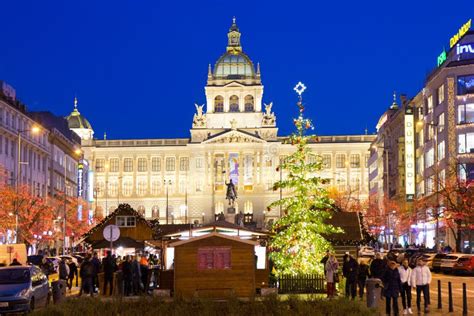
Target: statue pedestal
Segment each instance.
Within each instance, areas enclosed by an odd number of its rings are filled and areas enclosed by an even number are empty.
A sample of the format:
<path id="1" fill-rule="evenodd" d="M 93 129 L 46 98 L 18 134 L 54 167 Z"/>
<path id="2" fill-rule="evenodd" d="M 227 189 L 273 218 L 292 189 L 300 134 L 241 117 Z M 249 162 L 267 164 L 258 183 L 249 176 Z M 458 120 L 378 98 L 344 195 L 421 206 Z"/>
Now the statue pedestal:
<path id="1" fill-rule="evenodd" d="M 227 210 L 227 214 L 234 214 L 236 213 L 236 209 L 233 207 L 228 207 Z"/>

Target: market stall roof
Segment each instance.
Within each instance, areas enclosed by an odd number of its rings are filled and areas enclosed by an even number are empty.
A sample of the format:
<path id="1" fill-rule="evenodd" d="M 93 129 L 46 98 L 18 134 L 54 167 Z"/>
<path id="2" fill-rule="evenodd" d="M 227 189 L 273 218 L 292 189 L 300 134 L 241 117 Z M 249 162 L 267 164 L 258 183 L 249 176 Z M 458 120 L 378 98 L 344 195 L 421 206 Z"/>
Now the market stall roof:
<path id="1" fill-rule="evenodd" d="M 245 238 L 249 239 L 254 238 L 261 238 L 270 235 L 266 232 L 254 230 L 231 223 L 223 220 L 219 220 L 199 227 L 186 227 L 186 229 L 167 234 L 161 237 L 176 238 L 186 238 L 197 237 L 205 235 L 212 233 L 220 233 L 229 236 L 236 236 L 240 238 Z"/>
<path id="2" fill-rule="evenodd" d="M 184 240 L 180 240 L 173 242 L 168 245 L 168 247 L 174 247 L 193 242 L 203 239 L 209 238 L 212 237 L 217 237 L 225 239 L 244 243 L 252 245 L 258 245 L 257 241 L 242 239 L 238 237 L 225 235 L 221 233 L 215 232 L 213 232 L 208 234 L 202 235 L 198 237 L 193 238 Z"/>
<path id="3" fill-rule="evenodd" d="M 340 227 L 343 231 L 343 233 L 332 234 L 325 237 L 330 241 L 334 243 L 341 244 L 348 244 L 359 243 L 364 240 L 363 232 L 363 228 L 361 224 L 359 212 L 353 212 L 337 211 L 332 213 L 332 218 L 327 221 L 327 223 L 332 225 L 335 227 Z"/>
<path id="4" fill-rule="evenodd" d="M 113 241 L 113 246 L 116 247 L 131 248 L 140 249 L 144 249 L 144 242 L 139 242 L 131 238 L 127 237 L 120 237 L 119 239 L 114 242 Z M 93 249 L 99 249 L 110 248 L 110 242 L 105 240 L 102 240 L 97 242 L 92 245 Z"/>

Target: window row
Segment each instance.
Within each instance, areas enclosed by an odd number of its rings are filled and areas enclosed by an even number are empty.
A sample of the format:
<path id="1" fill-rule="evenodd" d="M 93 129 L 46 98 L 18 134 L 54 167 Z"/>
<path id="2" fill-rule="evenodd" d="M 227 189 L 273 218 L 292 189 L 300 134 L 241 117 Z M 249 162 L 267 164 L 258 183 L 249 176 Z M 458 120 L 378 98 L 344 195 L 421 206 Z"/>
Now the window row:
<path id="1" fill-rule="evenodd" d="M 152 157 L 151 161 L 147 158 L 137 158 L 135 162 L 133 158 L 124 158 L 122 162 L 123 166 L 123 172 L 134 172 L 132 171 L 145 172 L 151 171 L 154 172 L 160 172 L 162 169 L 162 161 L 161 157 Z M 119 172 L 120 168 L 120 158 L 111 158 L 107 163 L 106 159 L 99 158 L 95 160 L 95 168 L 96 172 L 103 172 L 107 171 L 112 172 Z M 165 157 L 165 171 L 175 171 L 177 166 L 176 165 L 176 157 Z M 189 171 L 189 157 L 180 157 L 178 161 L 179 161 L 179 171 Z M 196 159 L 196 167 L 198 168 L 202 167 L 202 160 Z M 136 165 L 136 169 L 134 168 L 134 164 Z"/>
<path id="2" fill-rule="evenodd" d="M 231 112 L 240 112 L 240 101 L 238 96 L 234 95 L 232 95 L 229 99 L 229 107 L 228 111 Z M 251 112 L 255 111 L 254 102 L 254 98 L 252 95 L 248 95 L 244 97 L 244 101 L 243 108 L 244 112 Z M 219 95 L 215 97 L 214 102 L 214 112 L 224 112 L 224 97 L 223 97 Z"/>

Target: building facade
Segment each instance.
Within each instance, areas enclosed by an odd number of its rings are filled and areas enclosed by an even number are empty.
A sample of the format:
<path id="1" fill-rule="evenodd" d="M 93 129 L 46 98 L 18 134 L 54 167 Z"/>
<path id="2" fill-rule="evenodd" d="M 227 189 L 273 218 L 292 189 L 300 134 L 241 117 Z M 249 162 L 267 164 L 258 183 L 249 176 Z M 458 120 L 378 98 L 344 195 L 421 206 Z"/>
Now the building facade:
<path id="1" fill-rule="evenodd" d="M 388 110 L 379 120 L 377 137 L 372 146 L 369 171 L 370 194 L 381 202 L 385 197 L 406 204 L 401 207 L 410 213 L 412 225 L 403 231 L 399 241 L 421 244 L 431 247 L 450 244 L 453 248 L 455 243 L 452 230 L 448 229 L 444 212 L 447 206 L 440 192 L 448 190 L 447 179 L 452 178 L 468 183 L 474 180 L 474 31 L 470 31 L 470 19 L 450 41 L 450 49 L 442 53 L 438 58 L 438 66 L 428 75 L 424 86 L 416 96 L 408 101 L 402 101 L 402 107 Z M 380 204 L 380 216 L 388 216 L 386 211 Z M 413 207 L 412 201 L 418 202 L 417 207 Z"/>
<path id="2" fill-rule="evenodd" d="M 97 140 L 83 138 L 82 144 L 86 159 L 91 162 L 94 184 L 93 189 L 95 209 L 105 215 L 116 209 L 119 203 L 127 203 L 148 217 L 159 218 L 161 223 L 214 222 L 216 214 L 223 213 L 227 220 L 233 221 L 236 213 L 250 214 L 249 218 L 259 227 L 280 216 L 280 209 L 266 209 L 269 204 L 289 192 L 275 192 L 272 188 L 274 183 L 287 175 L 278 168 L 281 159 L 293 151 L 293 146 L 284 142 L 288 137 L 279 136 L 275 115 L 272 110 L 273 103 L 263 103 L 263 89 L 259 64 L 255 67 L 252 61 L 243 51 L 240 40 L 241 33 L 234 21 L 228 33 L 227 49 L 212 68 L 209 64 L 207 84 L 205 88 L 206 104 L 196 106 L 189 138 L 170 139 L 114 140 Z M 370 144 L 375 137 L 371 135 L 346 135 L 342 136 L 320 136 L 318 142 L 309 144 L 315 155 L 310 159 L 322 159 L 324 166 L 321 175 L 329 180 L 329 185 L 335 186 L 341 191 L 350 191 L 353 199 L 366 199 L 368 192 L 368 177 L 367 164 Z M 232 209 L 226 200 L 226 184 L 231 180 L 236 185 L 238 197 Z"/>

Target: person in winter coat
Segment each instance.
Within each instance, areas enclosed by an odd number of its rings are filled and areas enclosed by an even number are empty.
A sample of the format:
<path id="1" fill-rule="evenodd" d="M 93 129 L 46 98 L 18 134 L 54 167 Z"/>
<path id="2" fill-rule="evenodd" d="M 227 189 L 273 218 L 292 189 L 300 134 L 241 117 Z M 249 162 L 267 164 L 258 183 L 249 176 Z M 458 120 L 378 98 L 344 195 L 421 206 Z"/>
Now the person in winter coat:
<path id="1" fill-rule="evenodd" d="M 76 280 L 76 287 L 78 287 L 78 268 L 75 262 L 71 260 L 68 264 L 69 268 L 68 285 L 69 290 L 73 289 L 72 288 L 74 279 Z"/>
<path id="2" fill-rule="evenodd" d="M 377 253 L 375 259 L 371 262 L 370 269 L 370 275 L 374 278 L 382 279 L 385 273 L 386 268 L 386 264 L 384 260 L 382 258 L 380 253 Z"/>
<path id="3" fill-rule="evenodd" d="M 424 260 L 420 258 L 417 262 L 417 266 L 413 270 L 411 274 L 411 286 L 416 289 L 417 299 L 417 306 L 418 312 L 421 312 L 421 293 L 423 293 L 424 303 L 424 310 L 426 314 L 430 311 L 428 307 L 430 303 L 429 288 L 430 283 L 432 278 L 431 273 Z"/>
<path id="4" fill-rule="evenodd" d="M 102 264 L 104 272 L 104 280 L 103 291 L 103 295 L 106 295 L 107 287 L 109 284 L 109 295 L 113 295 L 113 276 L 117 269 L 115 258 L 112 257 L 112 255 L 111 250 L 107 251 L 107 256 L 103 259 Z"/>
<path id="5" fill-rule="evenodd" d="M 362 299 L 364 294 L 365 285 L 366 281 L 369 276 L 369 269 L 368 265 L 364 262 L 361 262 L 359 265 L 358 275 L 357 276 L 357 280 L 359 291 L 359 295 L 360 299 Z"/>
<path id="6" fill-rule="evenodd" d="M 140 293 L 141 287 L 141 271 L 139 261 L 139 257 L 140 256 L 136 255 L 131 263 L 132 278 L 132 282 L 133 290 L 134 295 L 138 295 Z"/>
<path id="7" fill-rule="evenodd" d="M 101 263 L 98 257 L 98 256 L 97 252 L 94 252 L 93 257 L 91 260 L 91 262 L 94 268 L 93 281 L 93 287 L 95 293 L 99 288 L 99 284 L 98 275 L 101 271 Z"/>
<path id="8" fill-rule="evenodd" d="M 81 264 L 80 268 L 81 286 L 79 297 L 84 292 L 93 296 L 94 292 L 93 287 L 94 270 L 94 266 L 91 261 L 91 257 L 89 253 Z"/>
<path id="9" fill-rule="evenodd" d="M 328 249 L 326 252 L 326 255 L 322 258 L 320 262 L 323 266 L 324 270 L 324 274 L 326 275 L 326 268 L 325 270 L 326 263 L 329 258 L 330 254 L 330 252 Z"/>
<path id="10" fill-rule="evenodd" d="M 398 264 L 394 261 L 389 261 L 388 265 L 388 269 L 386 270 L 384 275 L 382 279 L 384 286 L 384 295 L 386 299 L 386 314 L 389 315 L 391 314 L 391 302 L 393 306 L 393 315 L 397 316 L 399 315 L 398 302 L 398 297 L 400 293 L 402 286 L 399 271 L 397 268 Z"/>
<path id="11" fill-rule="evenodd" d="M 335 285 L 337 282 L 337 275 L 339 267 L 338 261 L 337 260 L 334 255 L 335 254 L 329 254 L 327 261 L 326 259 L 325 268 L 325 272 L 327 284 L 327 297 L 329 298 L 333 298 L 335 294 Z"/>
<path id="12" fill-rule="evenodd" d="M 142 255 L 140 261 L 140 266 L 141 282 L 143 286 L 144 292 L 147 293 L 148 289 L 149 280 L 148 279 L 148 265 L 149 265 L 146 255 Z"/>
<path id="13" fill-rule="evenodd" d="M 66 285 L 69 277 L 69 274 L 70 270 L 65 258 L 62 258 L 59 264 L 58 271 L 59 269 L 59 279 L 62 280 L 66 281 Z"/>
<path id="14" fill-rule="evenodd" d="M 122 264 L 122 271 L 124 286 L 124 294 L 125 296 L 129 296 L 132 292 L 132 276 L 133 278 L 132 272 L 132 268 L 129 256 L 125 256 L 123 261 Z"/>
<path id="15" fill-rule="evenodd" d="M 346 279 L 345 294 L 346 297 L 352 296 L 350 297 L 354 300 L 356 296 L 357 292 L 357 284 L 358 268 L 358 264 L 356 260 L 350 255 L 347 255 L 343 264 L 343 275 Z"/>
<path id="16" fill-rule="evenodd" d="M 408 259 L 404 259 L 401 266 L 398 267 L 399 272 L 402 285 L 401 291 L 402 303 L 404 311 L 403 312 L 404 315 L 411 314 L 413 314 L 411 307 L 411 278 L 412 270 L 409 266 L 409 264 Z"/>

